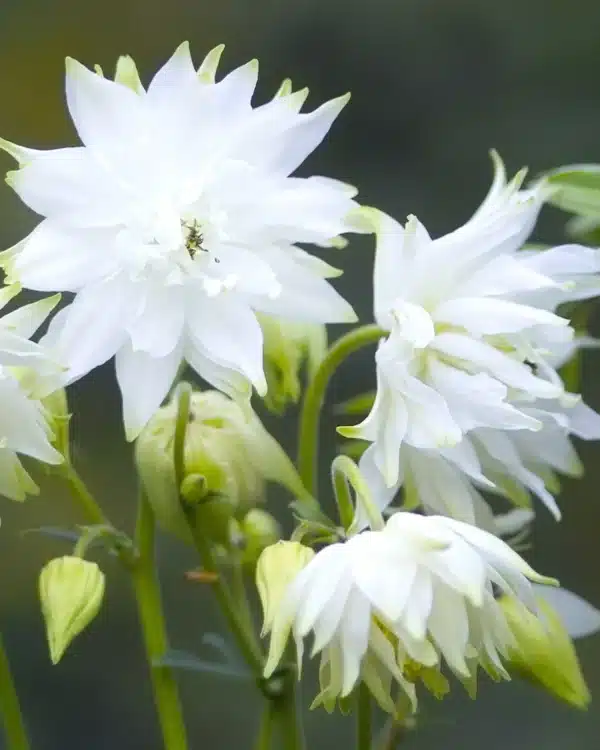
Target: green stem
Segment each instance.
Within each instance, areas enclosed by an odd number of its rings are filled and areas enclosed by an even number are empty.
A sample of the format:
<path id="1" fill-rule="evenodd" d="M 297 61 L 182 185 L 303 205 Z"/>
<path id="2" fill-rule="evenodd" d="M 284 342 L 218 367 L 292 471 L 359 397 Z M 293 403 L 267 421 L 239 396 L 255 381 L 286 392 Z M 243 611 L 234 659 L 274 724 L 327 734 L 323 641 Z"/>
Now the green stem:
<path id="1" fill-rule="evenodd" d="M 132 578 L 135 591 L 144 643 L 150 670 L 155 702 L 161 728 L 165 750 L 187 750 L 188 745 L 185 726 L 176 683 L 172 670 L 165 666 L 159 666 L 156 662 L 164 656 L 168 648 L 166 628 L 163 616 L 159 584 L 155 569 L 155 526 L 151 508 L 144 494 L 140 492 L 135 538 L 138 557 L 132 569 Z"/>
<path id="2" fill-rule="evenodd" d="M 272 745 L 274 722 L 274 706 L 273 701 L 268 700 L 264 703 L 258 734 L 255 743 L 255 750 L 271 750 Z"/>
<path id="3" fill-rule="evenodd" d="M 352 354 L 362 348 L 375 343 L 387 333 L 375 325 L 366 325 L 352 331 L 339 338 L 330 348 L 306 389 L 301 409 L 298 445 L 298 470 L 306 488 L 312 495 L 316 495 L 318 441 L 320 414 L 329 381 L 344 360 Z"/>
<path id="4" fill-rule="evenodd" d="M 306 745 L 301 722 L 298 716 L 296 704 L 297 700 L 295 683 L 296 679 L 295 672 L 291 672 L 287 677 L 284 689 L 280 696 L 271 700 L 273 704 L 273 715 L 274 721 L 277 726 L 279 743 L 278 747 L 282 750 L 305 750 Z"/>
<path id="5" fill-rule="evenodd" d="M 59 467 L 60 475 L 64 478 L 74 496 L 80 505 L 86 517 L 86 522 L 95 525 L 107 525 L 108 523 L 103 512 L 93 496 L 73 466 L 68 462 Z"/>
<path id="6" fill-rule="evenodd" d="M 19 702 L 8 659 L 3 644 L 0 634 L 0 712 L 3 720 L 6 745 L 10 750 L 29 750 L 30 745 L 23 721 Z"/>
<path id="7" fill-rule="evenodd" d="M 372 737 L 372 710 L 370 693 L 366 685 L 361 681 L 357 689 L 356 734 L 356 746 L 357 750 L 370 750 Z"/>
<path id="8" fill-rule="evenodd" d="M 224 581 L 215 559 L 210 541 L 199 529 L 192 514 L 188 512 L 189 523 L 194 543 L 205 572 L 216 574 L 216 581 L 212 585 L 216 598 L 239 649 L 248 665 L 258 680 L 262 676 L 263 666 L 263 656 L 262 651 L 253 631 L 248 625 Z"/>
<path id="9" fill-rule="evenodd" d="M 263 668 L 263 657 L 261 648 L 253 629 L 248 624 L 246 614 L 239 608 L 220 572 L 213 551 L 211 540 L 202 532 L 202 526 L 196 517 L 196 506 L 187 504 L 181 497 L 181 505 L 187 519 L 192 537 L 205 572 L 217 574 L 213 587 L 218 603 L 241 652 L 257 679 L 261 679 Z M 173 453 L 175 475 L 177 486 L 180 489 L 185 473 L 184 451 L 191 401 L 191 386 L 183 381 L 177 388 L 177 411 L 174 438 Z"/>

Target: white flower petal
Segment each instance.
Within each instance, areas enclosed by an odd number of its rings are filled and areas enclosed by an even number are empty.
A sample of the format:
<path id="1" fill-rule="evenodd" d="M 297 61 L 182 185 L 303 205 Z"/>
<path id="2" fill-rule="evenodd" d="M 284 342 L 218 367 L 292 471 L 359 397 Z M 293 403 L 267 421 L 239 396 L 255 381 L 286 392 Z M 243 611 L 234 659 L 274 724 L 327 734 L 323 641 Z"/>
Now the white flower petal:
<path id="1" fill-rule="evenodd" d="M 115 362 L 117 379 L 121 392 L 123 404 L 123 414 L 126 436 L 129 441 L 135 439 L 162 403 L 174 382 L 182 357 L 182 349 L 178 345 L 163 357 L 155 357 L 144 351 L 134 351 L 130 343 L 125 343 L 117 352 Z"/>
<path id="2" fill-rule="evenodd" d="M 549 325 L 564 326 L 568 325 L 568 321 L 547 311 L 505 300 L 473 297 L 464 297 L 443 302 L 436 310 L 435 315 L 436 319 L 450 325 L 461 327 L 477 335 L 491 335 L 505 333 L 514 333 L 536 325 Z"/>
<path id="3" fill-rule="evenodd" d="M 555 610 L 571 638 L 577 639 L 592 635 L 600 631 L 600 610 L 576 594 L 564 588 L 543 586 L 534 584 L 533 588 L 536 595 L 544 600 Z"/>

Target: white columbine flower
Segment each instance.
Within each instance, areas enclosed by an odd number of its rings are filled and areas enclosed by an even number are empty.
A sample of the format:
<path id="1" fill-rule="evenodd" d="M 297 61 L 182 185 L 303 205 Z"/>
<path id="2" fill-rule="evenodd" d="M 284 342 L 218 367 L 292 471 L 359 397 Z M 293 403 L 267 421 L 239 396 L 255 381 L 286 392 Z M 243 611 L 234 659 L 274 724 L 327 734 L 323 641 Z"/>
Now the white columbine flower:
<path id="1" fill-rule="evenodd" d="M 414 216 L 404 227 L 376 209 L 363 209 L 359 214 L 376 232 L 377 244 L 374 277 L 375 315 L 378 324 L 390 334 L 380 345 L 376 354 L 378 389 L 373 410 L 359 426 L 343 429 L 343 434 L 373 442 L 373 458 L 388 487 L 396 484 L 400 471 L 400 447 L 405 444 L 419 450 L 440 452 L 458 445 L 465 434 L 477 428 L 500 430 L 540 430 L 543 422 L 524 407 L 538 399 L 566 398 L 561 381 L 545 359 L 546 352 L 569 341 L 573 334 L 567 320 L 551 311 L 558 302 L 594 292 L 582 290 L 581 279 L 598 268 L 598 252 L 571 245 L 543 252 L 524 253 L 520 251 L 533 226 L 545 195 L 543 182 L 528 190 L 520 190 L 523 173 L 507 184 L 502 162 L 495 156 L 496 173 L 493 185 L 481 207 L 463 227 L 434 241 Z M 527 303 L 527 295 L 543 295 L 537 306 Z M 590 287 L 600 287 L 596 277 Z M 571 262 L 573 278 L 567 272 Z"/>
<path id="2" fill-rule="evenodd" d="M 292 92 L 289 80 L 271 101 L 253 108 L 251 103 L 259 68 L 254 60 L 215 82 L 214 76 L 222 47 L 212 51 L 197 71 L 184 43 L 144 90 L 131 58 L 121 58 L 114 82 L 72 60 L 67 60 L 66 93 L 69 110 L 83 146 L 46 151 L 21 148 L 5 141 L 0 145 L 19 161 L 20 169 L 7 178 L 24 202 L 44 219 L 30 236 L 6 253 L 4 263 L 10 277 L 29 289 L 74 291 L 75 300 L 53 319 L 49 338 L 69 368 L 68 381 L 75 380 L 115 355 L 117 377 L 123 398 L 125 428 L 130 439 L 136 436 L 166 395 L 183 359 L 213 385 L 229 393 L 248 393 L 251 383 L 261 395 L 266 392 L 261 330 L 255 311 L 316 323 L 354 321 L 353 311 L 325 280 L 336 271 L 293 244 L 299 242 L 327 246 L 348 229 L 344 217 L 355 208 L 353 187 L 325 177 L 290 177 L 325 136 L 348 97 L 332 100 L 310 113 L 299 113 L 308 91 Z"/>
<path id="3" fill-rule="evenodd" d="M 471 681 L 478 664 L 498 676 L 509 678 L 501 661 L 514 641 L 502 611 L 494 598 L 493 585 L 514 597 L 529 609 L 535 610 L 533 591 L 528 579 L 546 583 L 552 582 L 535 573 L 516 552 L 495 536 L 473 526 L 440 516 L 425 517 L 410 513 L 398 513 L 391 517 L 382 531 L 366 531 L 344 542 L 325 547 L 300 571 L 289 586 L 282 604 L 281 621 L 290 625 L 301 657 L 303 641 L 310 633 L 314 634 L 313 653 L 322 652 L 329 680 L 324 689 L 329 699 L 348 695 L 360 678 L 365 679 L 364 666 L 366 658 L 377 654 L 380 672 L 382 663 L 395 678 L 408 662 L 435 668 L 442 658 L 454 673 L 466 681 Z M 282 639 L 273 637 L 268 669 L 273 670 L 282 654 Z M 389 635 L 395 639 L 395 648 L 381 649 L 382 642 L 389 642 Z"/>
<path id="4" fill-rule="evenodd" d="M 58 295 L 20 307 L 0 318 L 0 494 L 15 500 L 24 500 L 26 494 L 36 493 L 38 488 L 21 464 L 18 453 L 49 464 L 59 464 L 63 457 L 50 443 L 52 436 L 45 409 L 40 400 L 56 389 L 62 370 L 48 355 L 44 348 L 28 340 L 46 318 L 58 301 Z M 0 309 L 20 290 L 16 286 L 0 289 Z"/>

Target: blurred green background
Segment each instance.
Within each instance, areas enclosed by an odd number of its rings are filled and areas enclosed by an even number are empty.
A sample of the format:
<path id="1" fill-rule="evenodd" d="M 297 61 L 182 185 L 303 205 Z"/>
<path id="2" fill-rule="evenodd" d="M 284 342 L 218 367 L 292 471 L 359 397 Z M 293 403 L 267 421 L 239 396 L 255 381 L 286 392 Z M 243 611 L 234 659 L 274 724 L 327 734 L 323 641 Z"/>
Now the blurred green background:
<path id="1" fill-rule="evenodd" d="M 600 160 L 600 43 L 600 4 L 595 0 L 352 0 L 98 0 L 0 0 L 0 135 L 30 146 L 55 147 L 76 142 L 63 102 L 63 61 L 66 54 L 111 71 L 119 54 L 132 53 L 146 78 L 187 38 L 198 62 L 216 43 L 225 42 L 224 70 L 258 56 L 262 70 L 256 100 L 269 96 L 285 76 L 311 88 L 310 106 L 351 89 L 353 97 L 326 143 L 306 164 L 306 171 L 339 177 L 360 187 L 362 199 L 402 218 L 415 212 L 434 235 L 452 228 L 467 218 L 485 192 L 491 175 L 487 149 L 497 147 L 513 172 L 526 163 L 534 173 L 564 163 Z M 41 496 L 22 506 L 2 501 L 0 618 L 36 750 L 160 749 L 160 744 L 129 583 L 113 559 L 102 557 L 108 580 L 107 601 L 98 619 L 54 669 L 49 663 L 37 602 L 36 579 L 41 564 L 67 549 L 62 542 L 19 532 L 41 524 L 68 525 L 81 521 L 62 488 L 45 480 Z M 504 686 L 482 683 L 479 700 L 474 704 L 458 690 L 442 704 L 426 702 L 419 731 L 406 740 L 405 747 L 504 750 L 596 749 L 600 741 L 600 715 L 593 702 L 589 712 L 579 714 L 516 682 Z M 75 460 L 116 523 L 131 529 L 135 490 L 130 451 L 121 438 L 119 400 L 111 366 L 105 366 L 71 389 Z M 542 512 L 535 534 L 532 563 L 600 606 L 600 506 L 597 489 L 600 472 L 600 445 L 582 446 L 588 474 L 583 482 L 565 482 L 562 499 L 565 520 L 558 527 Z M 247 684 L 198 673 L 182 673 L 181 684 L 193 748 L 248 748 L 257 723 L 258 702 Z M 204 588 L 184 582 L 183 572 L 196 565 L 192 552 L 167 538 L 160 538 L 159 555 L 172 645 L 207 656 L 201 634 L 221 630 L 222 624 Z M 357 240 L 331 260 L 347 269 L 338 287 L 353 301 L 365 322 L 370 319 L 372 248 L 368 240 Z M 306 719 L 311 750 L 345 746 L 351 735 L 351 720 L 314 711 Z M 7 187 L 0 191 L 0 246 L 8 247 L 23 236 L 36 222 Z M 331 401 L 341 400 L 371 386 L 373 365 L 366 354 L 345 367 L 332 388 Z M 590 688 L 600 697 L 600 635 L 578 644 Z M 600 354 L 587 354 L 583 386 L 590 404 L 600 409 Z M 564 216 L 546 211 L 537 238 L 550 242 L 561 242 Z M 281 424 L 268 421 L 287 447 L 295 445 L 292 414 Z M 333 449 L 333 417 L 324 416 L 325 449 Z M 13 168 L 9 158 L 0 154 L 0 168 Z"/>

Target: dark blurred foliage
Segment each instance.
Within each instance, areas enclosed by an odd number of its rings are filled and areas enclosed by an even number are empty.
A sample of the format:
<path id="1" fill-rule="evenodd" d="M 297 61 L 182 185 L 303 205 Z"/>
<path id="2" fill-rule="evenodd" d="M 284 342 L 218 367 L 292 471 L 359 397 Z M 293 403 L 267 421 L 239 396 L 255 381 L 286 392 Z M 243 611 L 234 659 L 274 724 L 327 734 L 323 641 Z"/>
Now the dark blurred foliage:
<path id="1" fill-rule="evenodd" d="M 338 177 L 360 186 L 362 199 L 402 218 L 415 212 L 435 235 L 465 220 L 483 196 L 491 176 L 488 148 L 497 147 L 513 172 L 526 163 L 534 173 L 565 163 L 600 160 L 600 94 L 598 89 L 600 4 L 594 0 L 505 0 L 499 3 L 480 0 L 194 0 L 0 0 L 0 134 L 30 146 L 54 147 L 75 142 L 64 104 L 63 69 L 65 55 L 112 70 L 118 54 L 132 53 L 146 78 L 187 38 L 198 61 L 217 43 L 225 42 L 224 69 L 258 56 L 262 67 L 257 100 L 269 96 L 285 76 L 310 89 L 309 107 L 350 89 L 354 96 L 327 141 L 303 169 Z M 129 583 L 113 558 L 101 557 L 108 579 L 107 602 L 95 624 L 81 636 L 57 668 L 49 664 L 37 602 L 36 575 L 44 561 L 67 550 L 63 543 L 20 531 L 43 524 L 68 525 L 81 520 L 62 487 L 42 477 L 43 494 L 21 506 L 2 501 L 0 617 L 36 750 L 160 749 L 158 733 Z M 567 709 L 520 683 L 496 686 L 483 682 L 476 704 L 458 690 L 442 704 L 426 700 L 419 731 L 405 739 L 406 748 L 562 749 L 596 750 L 600 718 L 594 704 L 586 715 Z M 71 389 L 75 459 L 116 523 L 131 529 L 135 489 L 130 450 L 121 440 L 119 400 L 110 364 Z M 562 498 L 565 520 L 558 526 L 541 512 L 531 557 L 534 564 L 600 606 L 599 553 L 600 506 L 596 488 L 600 477 L 599 446 L 582 446 L 588 474 L 583 482 L 565 482 Z M 250 748 L 259 704 L 248 685 L 198 673 L 184 673 L 180 679 L 193 748 Z M 184 581 L 183 572 L 196 564 L 190 551 L 167 538 L 160 538 L 159 554 L 171 639 L 175 647 L 203 653 L 202 633 L 223 629 L 207 590 Z M 370 318 L 371 292 L 366 283 L 372 262 L 371 241 L 361 238 L 344 251 L 332 251 L 332 261 L 347 269 L 340 285 L 365 321 Z M 313 711 L 306 719 L 311 750 L 343 746 L 351 739 L 351 721 Z M 7 187 L 0 192 L 0 246 L 9 247 L 34 225 L 34 220 Z M 331 401 L 342 400 L 372 385 L 372 364 L 367 354 L 346 364 L 332 388 Z M 600 636 L 578 644 L 592 692 L 600 693 Z M 588 354 L 584 365 L 584 389 L 591 404 L 600 407 L 599 354 Z M 562 242 L 564 215 L 546 210 L 538 239 Z M 287 448 L 294 448 L 292 415 L 281 424 L 268 421 Z M 335 445 L 331 410 L 325 413 L 323 455 Z M 0 155 L 0 168 L 12 168 L 8 157 Z"/>

